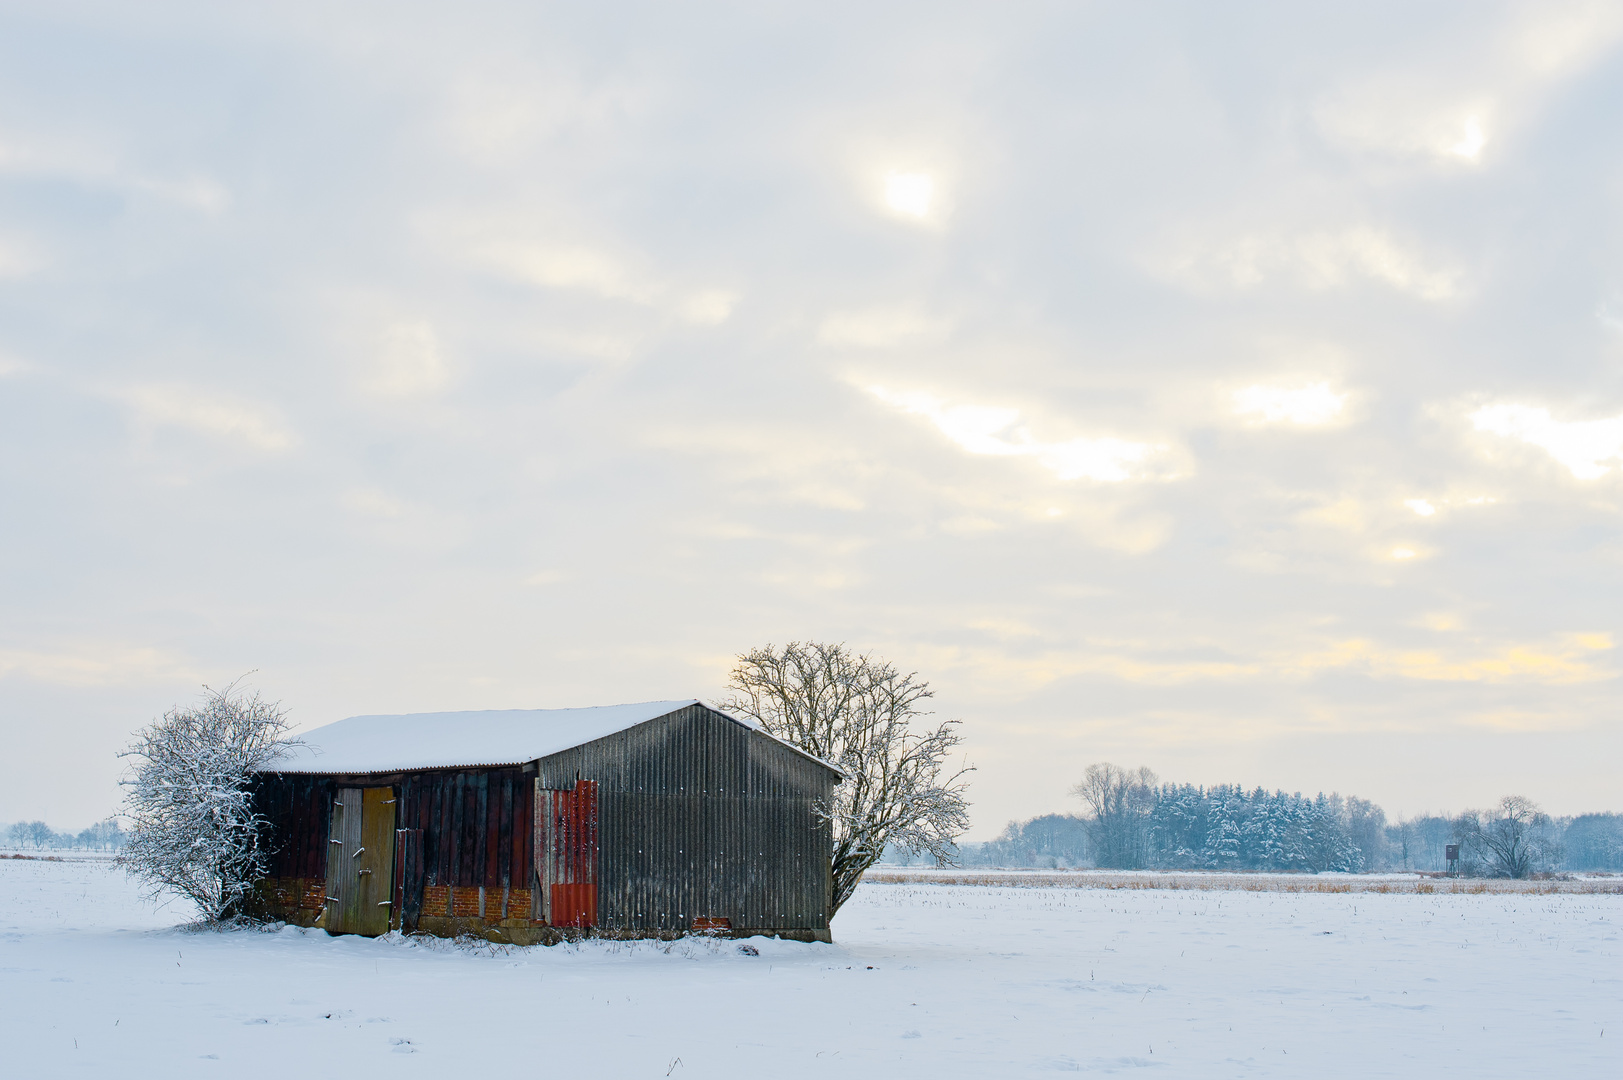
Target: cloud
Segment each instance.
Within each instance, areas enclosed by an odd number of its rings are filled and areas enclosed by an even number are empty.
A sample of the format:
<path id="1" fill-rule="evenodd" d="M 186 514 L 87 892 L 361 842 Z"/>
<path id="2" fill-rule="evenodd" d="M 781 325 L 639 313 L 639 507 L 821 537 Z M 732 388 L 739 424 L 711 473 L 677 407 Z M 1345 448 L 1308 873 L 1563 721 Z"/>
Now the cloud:
<path id="1" fill-rule="evenodd" d="M 868 391 L 893 408 L 929 419 L 941 432 L 971 455 L 1032 457 L 1062 481 L 1085 479 L 1106 483 L 1171 477 L 1155 474 L 1154 464 L 1167 448 L 1159 444 L 1108 437 L 1077 438 L 1056 443 L 1036 440 L 1018 410 L 998 406 L 950 405 L 932 395 L 920 392 L 893 392 L 875 385 Z"/>
<path id="2" fill-rule="evenodd" d="M 1400 678 L 1421 681 L 1501 683 L 1529 682 L 1561 685 L 1614 679 L 1618 673 L 1610 667 L 1596 664 L 1593 655 L 1612 648 L 1607 634 L 1579 634 L 1549 642 L 1511 644 L 1473 655 L 1464 651 L 1411 650 L 1384 648 L 1362 640 L 1345 641 L 1319 656 L 1305 658 L 1306 665 L 1328 668 L 1361 667 L 1377 678 Z"/>
<path id="3" fill-rule="evenodd" d="M 227 209 L 231 202 L 230 191 L 212 176 L 178 170 L 170 175 L 153 175 L 124 163 L 105 145 L 111 140 L 57 133 L 48 138 L 0 132 L 0 175 L 67 181 L 87 187 L 149 196 L 215 217 Z"/>
<path id="4" fill-rule="evenodd" d="M 364 535 L 391 546 L 419 550 L 447 550 L 464 542 L 469 531 L 461 516 L 432 505 L 407 501 L 375 486 L 351 488 L 340 499 Z"/>
<path id="5" fill-rule="evenodd" d="M 1517 403 L 1502 403 L 1479 408 L 1469 416 L 1476 430 L 1518 440 L 1541 448 L 1581 480 L 1597 479 L 1609 473 L 1614 466 L 1623 463 L 1623 416 L 1583 421 L 1562 421 L 1554 419 L 1549 409 Z"/>
<path id="6" fill-rule="evenodd" d="M 155 647 L 112 643 L 88 643 L 58 651 L 0 649 L 0 679 L 15 678 L 68 686 L 98 686 L 202 681 L 191 661 L 176 653 Z"/>
<path id="7" fill-rule="evenodd" d="M 1481 495 L 1473 496 L 1457 496 L 1414 498 L 1402 500 L 1403 506 L 1422 518 L 1435 518 L 1442 510 L 1463 507 L 1492 505 L 1499 501 L 1496 497 Z"/>
<path id="8" fill-rule="evenodd" d="M 1342 412 L 1347 399 L 1347 394 L 1333 392 L 1328 383 L 1317 383 L 1294 388 L 1270 385 L 1256 385 L 1234 392 L 1233 397 L 1235 413 L 1256 424 L 1293 424 L 1301 426 L 1322 426 L 1336 419 Z"/>
<path id="9" fill-rule="evenodd" d="M 364 384 L 369 391 L 382 396 L 407 397 L 432 394 L 445 386 L 450 376 L 449 367 L 444 359 L 434 327 L 426 322 L 405 322 L 389 327 L 382 335 Z"/>
<path id="10" fill-rule="evenodd" d="M 817 341 L 826 345 L 876 349 L 943 340 L 951 331 L 954 323 L 949 319 L 934 317 L 912 308 L 880 306 L 833 312 L 824 318 L 817 331 Z"/>
<path id="11" fill-rule="evenodd" d="M 29 245 L 10 237 L 0 236 L 0 279 L 19 279 L 24 278 L 35 272 L 41 264 L 41 260 L 33 248 Z"/>
<path id="12" fill-rule="evenodd" d="M 635 268 L 632 261 L 597 246 L 564 243 L 526 242 L 505 239 L 473 243 L 468 250 L 472 259 L 513 279 L 542 288 L 585 292 L 607 300 L 623 302 L 664 312 L 692 325 L 713 326 L 727 322 L 741 297 L 735 290 L 711 285 L 696 288 L 672 282 Z"/>
<path id="13" fill-rule="evenodd" d="M 1359 154 L 1440 165 L 1479 166 L 1487 150 L 1527 122 L 1561 84 L 1575 78 L 1606 56 L 1623 36 L 1623 9 L 1602 0 L 1544 0 L 1496 20 L 1489 9 L 1474 9 L 1431 32 L 1448 37 L 1416 52 L 1393 50 L 1396 61 L 1375 72 L 1363 72 L 1320 98 L 1312 111 L 1319 130 L 1333 146 Z"/>
<path id="14" fill-rule="evenodd" d="M 1187 252 L 1168 261 L 1167 273 L 1203 289 L 1215 286 L 1246 290 L 1271 282 L 1309 291 L 1340 289 L 1359 281 L 1372 282 L 1428 302 L 1452 300 L 1462 294 L 1464 274 L 1386 231 L 1369 225 L 1336 229 L 1322 229 L 1291 233 L 1255 233 Z"/>
<path id="15" fill-rule="evenodd" d="M 260 451 L 281 452 L 290 449 L 298 443 L 298 437 L 280 422 L 273 410 L 263 405 L 176 385 L 148 385 L 123 390 L 117 394 L 133 408 L 141 425 L 151 427 L 172 426 L 238 443 Z"/>
<path id="16" fill-rule="evenodd" d="M 1379 681 L 1567 685 L 1612 680 L 1619 673 L 1598 659 L 1613 646 L 1606 634 L 1568 634 L 1541 642 L 1521 642 L 1475 649 L 1464 643 L 1449 649 L 1403 649 L 1362 638 L 1334 640 L 1303 648 L 1234 650 L 1228 640 L 1151 640 L 1089 639 L 1079 649 L 1046 651 L 1033 655 L 1012 655 L 998 650 L 964 647 L 942 650 L 936 661 L 938 670 L 977 669 L 977 678 L 994 685 L 1033 687 L 1080 676 L 1099 675 L 1134 684 L 1173 686 L 1192 684 L 1304 683 L 1332 674 L 1357 673 Z"/>

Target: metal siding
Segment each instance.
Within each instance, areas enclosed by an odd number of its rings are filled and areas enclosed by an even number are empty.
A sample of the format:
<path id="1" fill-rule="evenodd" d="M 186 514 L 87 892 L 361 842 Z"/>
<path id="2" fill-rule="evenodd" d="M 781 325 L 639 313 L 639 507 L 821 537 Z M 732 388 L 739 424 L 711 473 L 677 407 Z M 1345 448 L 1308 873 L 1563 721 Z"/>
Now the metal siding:
<path id="1" fill-rule="evenodd" d="M 814 805 L 831 799 L 834 775 L 822 766 L 706 707 L 693 705 L 670 715 L 541 760 L 536 781 L 540 787 L 568 789 L 578 777 L 600 783 L 601 844 L 600 919 L 605 930 L 689 930 L 697 917 L 726 918 L 736 927 L 771 929 L 827 928 L 828 865 L 832 852 L 826 825 L 817 818 Z"/>

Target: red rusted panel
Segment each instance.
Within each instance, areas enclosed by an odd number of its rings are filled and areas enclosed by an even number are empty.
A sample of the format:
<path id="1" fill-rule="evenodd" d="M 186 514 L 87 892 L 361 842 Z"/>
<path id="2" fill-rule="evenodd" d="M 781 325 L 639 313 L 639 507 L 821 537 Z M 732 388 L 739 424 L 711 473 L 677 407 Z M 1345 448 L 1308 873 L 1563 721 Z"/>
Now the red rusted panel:
<path id="1" fill-rule="evenodd" d="M 581 780 L 570 791 L 556 790 L 542 791 L 539 804 L 547 814 L 543 856 L 545 860 L 544 875 L 549 905 L 548 920 L 552 925 L 585 928 L 597 922 L 598 804 L 596 782 Z"/>
<path id="2" fill-rule="evenodd" d="M 597 899 L 597 886 L 593 884 L 556 884 L 551 887 L 552 925 L 561 927 L 588 928 L 596 922 Z"/>

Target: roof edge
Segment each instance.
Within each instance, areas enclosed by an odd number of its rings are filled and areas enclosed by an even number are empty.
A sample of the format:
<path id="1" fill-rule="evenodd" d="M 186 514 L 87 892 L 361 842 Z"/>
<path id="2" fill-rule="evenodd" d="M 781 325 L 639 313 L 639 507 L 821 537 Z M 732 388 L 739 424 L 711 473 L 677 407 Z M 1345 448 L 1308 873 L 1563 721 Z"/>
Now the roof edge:
<path id="1" fill-rule="evenodd" d="M 830 762 L 779 736 L 772 734 L 763 727 L 734 715 L 719 707 L 701 701 L 697 703 L 712 712 L 716 713 L 754 733 L 758 734 L 833 772 L 842 781 L 852 778 L 848 772 Z"/>

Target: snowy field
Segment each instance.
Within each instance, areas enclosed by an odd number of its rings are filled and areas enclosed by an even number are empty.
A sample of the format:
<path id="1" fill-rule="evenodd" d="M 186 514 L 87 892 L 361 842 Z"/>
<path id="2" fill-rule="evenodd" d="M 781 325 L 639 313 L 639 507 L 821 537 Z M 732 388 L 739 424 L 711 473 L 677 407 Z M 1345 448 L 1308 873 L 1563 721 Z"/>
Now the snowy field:
<path id="1" fill-rule="evenodd" d="M 753 941 L 753 957 L 731 942 L 634 943 L 508 950 L 327 936 L 317 931 L 198 933 L 174 929 L 186 913 L 143 906 L 122 873 L 104 861 L 0 860 L 0 1075 L 21 1080 L 49 1077 L 467 1076 L 487 1069 L 515 1075 L 621 1077 L 996 1077 L 1076 1071 L 1198 1077 L 1623 1076 L 1623 896 L 1608 894 L 1358 894 L 896 883 L 864 885 L 835 922 L 836 946 Z"/>
<path id="2" fill-rule="evenodd" d="M 868 871 L 865 882 L 1100 889 L 1145 889 L 1339 893 L 1391 893 L 1532 894 L 1577 893 L 1623 895 L 1623 877 L 1611 874 L 1564 874 L 1554 878 L 1518 880 L 1471 878 L 1413 872 L 1373 873 L 1368 874 L 1165 871 L 986 869 L 950 869 L 880 866 Z"/>

